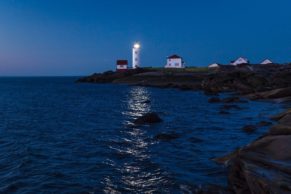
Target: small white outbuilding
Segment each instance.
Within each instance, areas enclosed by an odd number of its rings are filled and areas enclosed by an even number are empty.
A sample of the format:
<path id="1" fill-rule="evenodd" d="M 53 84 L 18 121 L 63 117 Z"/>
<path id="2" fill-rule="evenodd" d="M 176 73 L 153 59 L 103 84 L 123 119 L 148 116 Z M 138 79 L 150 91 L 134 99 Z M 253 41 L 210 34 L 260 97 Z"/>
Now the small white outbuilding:
<path id="1" fill-rule="evenodd" d="M 273 64 L 273 62 L 271 60 L 267 59 L 265 59 L 265 60 L 260 63 L 260 64 L 265 65 L 269 64 Z"/>
<path id="2" fill-rule="evenodd" d="M 240 57 L 236 60 L 231 62 L 231 65 L 238 66 L 236 65 L 245 64 L 249 64 L 249 60 L 248 59 L 243 57 Z"/>
<path id="3" fill-rule="evenodd" d="M 215 63 L 208 66 L 209 69 L 219 68 L 221 66 L 217 63 Z"/>
<path id="4" fill-rule="evenodd" d="M 177 55 L 171 55 L 173 56 L 169 56 L 167 59 L 167 65 L 166 63 L 165 68 L 185 68 L 184 62 L 182 57 L 181 57 Z"/>

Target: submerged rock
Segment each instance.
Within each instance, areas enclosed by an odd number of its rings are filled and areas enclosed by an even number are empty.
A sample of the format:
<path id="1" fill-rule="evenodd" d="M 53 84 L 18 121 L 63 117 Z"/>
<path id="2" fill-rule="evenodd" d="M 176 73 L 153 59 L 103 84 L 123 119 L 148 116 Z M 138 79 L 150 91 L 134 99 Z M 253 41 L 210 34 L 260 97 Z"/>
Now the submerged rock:
<path id="1" fill-rule="evenodd" d="M 175 133 L 170 134 L 164 133 L 162 133 L 155 136 L 156 141 L 157 140 L 165 141 L 169 141 L 174 140 L 180 137 L 180 135 Z"/>
<path id="2" fill-rule="evenodd" d="M 242 108 L 236 105 L 232 105 L 226 104 L 222 106 L 221 109 L 222 110 L 231 110 L 232 109 L 237 110 L 241 110 Z"/>
<path id="3" fill-rule="evenodd" d="M 272 122 L 264 121 L 262 121 L 258 123 L 257 126 L 259 127 L 263 127 L 272 125 Z"/>
<path id="4" fill-rule="evenodd" d="M 243 126 L 242 130 L 248 133 L 251 133 L 256 131 L 257 130 L 257 126 L 253 125 L 248 125 L 244 127 Z"/>
<path id="5" fill-rule="evenodd" d="M 204 141 L 205 140 L 195 137 L 190 137 L 188 140 L 192 143 L 200 143 Z"/>
<path id="6" fill-rule="evenodd" d="M 158 115 L 157 113 L 148 113 L 144 115 L 139 118 L 137 118 L 134 122 L 134 124 L 138 125 L 149 124 L 158 123 L 162 122 L 162 120 Z"/>
<path id="7" fill-rule="evenodd" d="M 222 115 L 226 115 L 230 114 L 230 112 L 223 110 L 222 110 L 218 113 Z"/>

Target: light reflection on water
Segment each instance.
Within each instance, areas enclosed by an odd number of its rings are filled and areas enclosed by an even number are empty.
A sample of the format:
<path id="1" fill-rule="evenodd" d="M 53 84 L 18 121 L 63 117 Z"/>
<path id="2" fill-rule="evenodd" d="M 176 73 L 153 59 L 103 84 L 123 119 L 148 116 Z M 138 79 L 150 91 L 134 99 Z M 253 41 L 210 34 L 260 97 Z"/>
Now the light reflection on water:
<path id="1" fill-rule="evenodd" d="M 131 117 L 137 117 L 141 116 L 146 113 L 151 111 L 151 107 L 150 103 L 144 103 L 151 100 L 150 95 L 150 94 L 147 89 L 148 88 L 138 87 L 134 87 L 130 90 L 127 101 L 128 107 L 128 111 L 123 113 L 124 114 Z"/>
<path id="2" fill-rule="evenodd" d="M 138 117 L 146 113 L 151 112 L 151 103 L 150 105 L 151 98 L 147 88 L 141 87 L 132 87 L 128 94 L 127 101 L 127 109 L 125 112 L 121 113 L 128 118 L 125 124 L 130 124 L 121 131 L 122 136 L 121 140 L 124 144 L 121 146 L 110 146 L 110 148 L 119 154 L 125 155 L 126 159 L 121 164 L 116 166 L 116 168 L 121 177 L 120 184 L 121 184 L 120 188 L 116 188 L 116 185 L 114 185 L 109 177 L 107 177 L 106 184 L 104 191 L 106 193 L 133 192 L 152 193 L 158 191 L 160 185 L 166 182 L 164 175 L 165 174 L 159 167 L 159 166 L 151 162 L 151 154 L 148 148 L 151 144 L 155 144 L 148 137 L 146 130 L 136 126 L 132 125 L 132 121 Z"/>

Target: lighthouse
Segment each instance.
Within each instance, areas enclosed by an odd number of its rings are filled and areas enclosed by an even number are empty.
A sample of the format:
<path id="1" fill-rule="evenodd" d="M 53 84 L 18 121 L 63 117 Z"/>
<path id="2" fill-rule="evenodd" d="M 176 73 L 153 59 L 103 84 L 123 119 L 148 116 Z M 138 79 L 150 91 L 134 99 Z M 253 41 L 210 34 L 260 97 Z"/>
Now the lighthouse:
<path id="1" fill-rule="evenodd" d="M 133 50 L 132 58 L 133 62 L 132 60 L 132 68 L 135 69 L 139 68 L 140 66 L 140 53 L 141 45 L 137 42 L 133 45 L 133 49 L 132 52 Z"/>

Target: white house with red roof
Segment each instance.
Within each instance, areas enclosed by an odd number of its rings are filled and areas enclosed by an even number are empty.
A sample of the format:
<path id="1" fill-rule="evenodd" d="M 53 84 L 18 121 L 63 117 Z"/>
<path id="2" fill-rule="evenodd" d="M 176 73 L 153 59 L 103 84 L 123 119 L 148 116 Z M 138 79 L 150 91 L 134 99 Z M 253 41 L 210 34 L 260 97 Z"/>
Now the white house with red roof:
<path id="1" fill-rule="evenodd" d="M 182 57 L 181 57 L 177 55 L 172 55 L 168 57 L 167 60 L 167 65 L 166 63 L 165 68 L 185 68 L 184 62 Z"/>
<path id="2" fill-rule="evenodd" d="M 126 71 L 128 68 L 128 61 L 126 60 L 117 60 L 116 65 L 116 70 L 119 71 Z"/>

